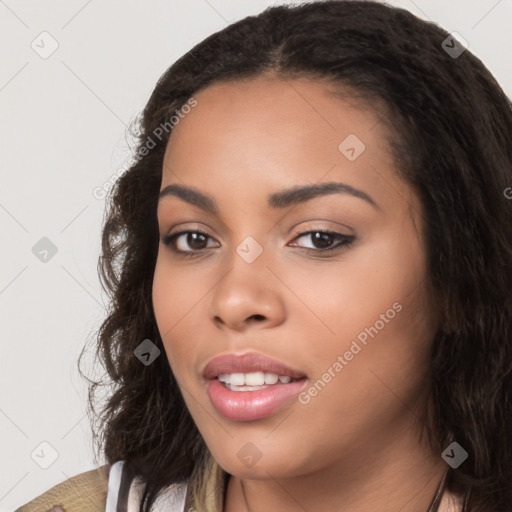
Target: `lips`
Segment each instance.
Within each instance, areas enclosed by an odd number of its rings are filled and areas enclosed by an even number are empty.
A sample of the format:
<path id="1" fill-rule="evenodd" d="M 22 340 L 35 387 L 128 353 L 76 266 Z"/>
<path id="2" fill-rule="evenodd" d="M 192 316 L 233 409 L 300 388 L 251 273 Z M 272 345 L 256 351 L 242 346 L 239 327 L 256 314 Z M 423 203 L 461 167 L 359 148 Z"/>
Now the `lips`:
<path id="1" fill-rule="evenodd" d="M 307 376 L 304 373 L 287 365 L 280 361 L 255 353 L 241 354 L 243 355 L 233 354 L 227 354 L 216 357 L 209 361 L 203 371 L 203 376 L 209 380 L 217 378 L 221 374 L 244 373 L 255 372 L 259 371 L 269 373 L 274 373 L 281 376 L 288 376 L 295 379 L 301 379 Z"/>

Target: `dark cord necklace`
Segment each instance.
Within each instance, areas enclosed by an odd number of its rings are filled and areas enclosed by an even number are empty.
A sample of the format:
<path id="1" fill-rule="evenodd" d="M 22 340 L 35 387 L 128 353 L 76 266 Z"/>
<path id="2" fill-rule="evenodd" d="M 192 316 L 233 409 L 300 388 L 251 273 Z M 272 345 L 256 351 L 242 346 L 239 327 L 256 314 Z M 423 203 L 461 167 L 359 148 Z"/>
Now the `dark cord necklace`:
<path id="1" fill-rule="evenodd" d="M 445 473 L 438 487 L 430 505 L 429 506 L 426 512 L 438 512 L 442 497 L 444 493 L 446 480 L 448 472 Z M 241 481 L 242 492 L 247 512 L 251 512 L 248 505 L 243 484 L 243 481 Z"/>

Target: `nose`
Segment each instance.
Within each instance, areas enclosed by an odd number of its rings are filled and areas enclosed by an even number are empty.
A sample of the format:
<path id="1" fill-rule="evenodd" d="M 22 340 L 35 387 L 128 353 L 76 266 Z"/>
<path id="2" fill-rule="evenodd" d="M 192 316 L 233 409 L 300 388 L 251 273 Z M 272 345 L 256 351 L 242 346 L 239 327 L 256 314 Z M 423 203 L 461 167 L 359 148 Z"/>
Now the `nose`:
<path id="1" fill-rule="evenodd" d="M 250 264 L 235 254 L 231 261 L 230 267 L 213 291 L 210 304 L 210 317 L 218 329 L 229 329 L 237 331 L 244 331 L 248 329 L 274 327 L 285 321 L 285 307 L 282 286 L 282 282 L 267 268 L 265 259 L 262 255 Z"/>

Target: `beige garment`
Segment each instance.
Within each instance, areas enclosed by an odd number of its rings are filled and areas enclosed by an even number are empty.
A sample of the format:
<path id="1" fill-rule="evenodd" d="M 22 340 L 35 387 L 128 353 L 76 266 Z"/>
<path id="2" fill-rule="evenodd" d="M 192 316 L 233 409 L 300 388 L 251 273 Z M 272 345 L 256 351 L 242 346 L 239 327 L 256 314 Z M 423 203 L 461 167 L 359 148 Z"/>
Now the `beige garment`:
<path id="1" fill-rule="evenodd" d="M 16 510 L 15 512 L 46 512 L 51 510 L 56 507 L 60 507 L 65 512 L 104 512 L 105 508 L 108 486 L 108 481 L 109 465 L 105 465 L 93 470 L 79 474 L 53 487 L 41 495 Z"/>

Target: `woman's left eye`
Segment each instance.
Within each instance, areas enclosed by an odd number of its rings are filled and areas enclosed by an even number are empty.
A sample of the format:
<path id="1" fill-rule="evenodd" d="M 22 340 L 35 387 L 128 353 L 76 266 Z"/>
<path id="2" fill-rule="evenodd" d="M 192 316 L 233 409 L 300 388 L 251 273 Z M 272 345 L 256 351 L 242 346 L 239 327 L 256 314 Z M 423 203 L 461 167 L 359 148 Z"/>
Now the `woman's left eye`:
<path id="1" fill-rule="evenodd" d="M 178 253 L 186 257 L 191 257 L 198 256 L 199 252 L 212 247 L 207 245 L 208 240 L 214 240 L 207 233 L 200 231 L 183 231 L 165 236 L 162 240 L 163 244 L 170 247 L 173 252 Z M 342 249 L 351 245 L 354 241 L 355 237 L 351 235 L 346 235 L 335 232 L 323 230 L 311 230 L 303 232 L 297 234 L 293 240 L 297 240 L 309 236 L 312 243 L 313 247 L 304 247 L 305 249 L 319 253 L 324 253 Z M 187 246 L 192 248 L 190 251 L 182 246 Z M 339 241 L 336 245 L 332 246 L 335 241 Z"/>
<path id="2" fill-rule="evenodd" d="M 298 233 L 294 240 L 309 236 L 314 247 L 306 247 L 306 249 L 322 253 L 338 250 L 349 246 L 354 242 L 355 237 L 351 235 L 346 235 L 332 231 L 320 230 L 312 230 Z M 337 244 L 333 246 L 331 245 L 337 240 L 339 240 Z"/>

